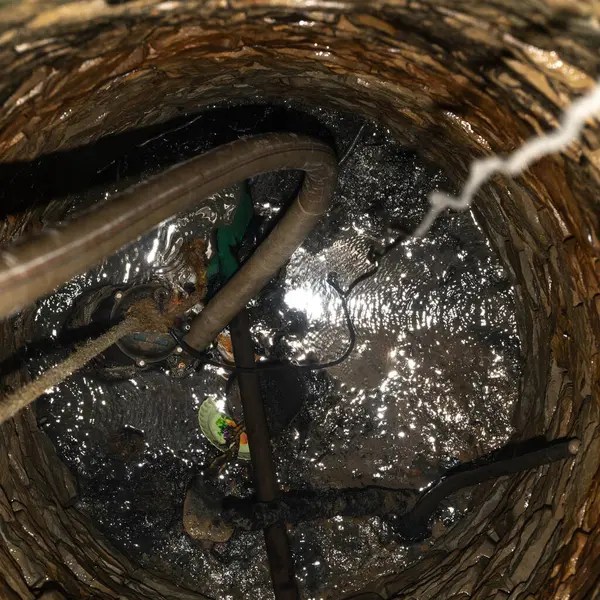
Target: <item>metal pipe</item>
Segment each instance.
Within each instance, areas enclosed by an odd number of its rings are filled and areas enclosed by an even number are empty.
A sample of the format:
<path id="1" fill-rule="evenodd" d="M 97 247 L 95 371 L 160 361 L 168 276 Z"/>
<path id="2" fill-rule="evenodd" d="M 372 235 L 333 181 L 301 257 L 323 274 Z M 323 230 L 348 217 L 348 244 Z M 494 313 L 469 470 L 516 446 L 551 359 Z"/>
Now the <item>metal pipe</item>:
<path id="1" fill-rule="evenodd" d="M 306 173 L 302 189 L 298 196 L 268 236 L 254 251 L 241 267 L 211 300 L 201 313 L 192 322 L 190 330 L 184 339 L 187 344 L 197 350 L 204 350 L 249 301 L 256 296 L 273 276 L 287 261 L 308 235 L 322 215 L 328 208 L 337 176 L 337 164 L 331 153 L 326 161 L 311 166 L 307 162 L 303 167 Z"/>
<path id="2" fill-rule="evenodd" d="M 388 488 L 373 486 L 358 488 L 333 488 L 310 490 L 292 490 L 280 495 L 275 502 L 261 503 L 242 498 L 230 496 L 224 498 L 222 518 L 225 523 L 237 529 L 245 531 L 256 531 L 277 523 L 284 523 L 292 525 L 339 516 L 344 517 L 386 517 L 392 514 L 401 515 L 409 512 L 414 506 L 419 494 L 416 489 Z"/>
<path id="3" fill-rule="evenodd" d="M 23 240 L 0 253 L 0 319 L 14 313 L 78 274 L 83 272 L 175 214 L 187 209 L 222 189 L 260 173 L 283 169 L 303 169 L 306 174 L 300 194 L 279 224 L 250 261 L 246 263 L 212 306 L 190 332 L 188 342 L 197 348 L 212 341 L 216 335 L 285 262 L 306 236 L 328 205 L 337 175 L 337 163 L 333 150 L 326 145 L 310 138 L 287 133 L 259 135 L 235 141 L 179 164 L 156 176 L 127 190 L 118 196 L 59 227 Z"/>
<path id="4" fill-rule="evenodd" d="M 275 502 L 261 503 L 246 498 L 224 497 L 222 518 L 226 524 L 241 530 L 252 531 L 280 522 L 296 524 L 317 519 L 326 519 L 336 516 L 377 516 L 391 519 L 392 526 L 403 539 L 414 541 L 419 541 L 429 536 L 428 524 L 441 502 L 454 492 L 489 480 L 535 468 L 573 457 L 578 452 L 580 442 L 576 437 L 543 442 L 538 439 L 521 442 L 516 448 L 510 445 L 467 463 L 460 464 L 419 497 L 415 489 L 389 488 L 374 486 L 362 488 L 352 488 L 309 490 L 293 490 L 283 494 Z"/>
<path id="5" fill-rule="evenodd" d="M 247 310 L 243 308 L 230 324 L 231 337 L 236 365 L 248 369 L 238 373 L 238 379 L 253 472 L 253 478 L 258 502 L 266 503 L 273 502 L 279 496 L 279 489 L 271 447 L 269 430 L 261 394 L 259 372 L 251 372 L 256 366 Z M 299 593 L 294 574 L 294 567 L 285 522 L 270 525 L 264 529 L 266 548 L 276 600 L 299 600 Z"/>

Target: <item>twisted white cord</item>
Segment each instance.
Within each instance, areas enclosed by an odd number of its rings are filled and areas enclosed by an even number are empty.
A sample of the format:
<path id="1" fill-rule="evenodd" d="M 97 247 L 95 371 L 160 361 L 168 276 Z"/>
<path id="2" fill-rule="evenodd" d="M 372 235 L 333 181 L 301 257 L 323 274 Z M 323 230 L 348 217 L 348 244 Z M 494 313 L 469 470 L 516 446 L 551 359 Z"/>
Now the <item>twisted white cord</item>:
<path id="1" fill-rule="evenodd" d="M 431 208 L 413 235 L 420 238 L 426 234 L 437 218 L 446 208 L 465 210 L 470 207 L 477 192 L 494 174 L 500 173 L 512 176 L 522 173 L 533 163 L 542 157 L 562 150 L 578 138 L 587 120 L 600 112 L 600 81 L 587 94 L 573 102 L 563 113 L 559 127 L 549 133 L 531 138 L 524 145 L 505 157 L 495 155 L 481 159 L 474 160 L 471 164 L 468 178 L 459 196 L 452 196 L 435 190 L 429 197 Z"/>

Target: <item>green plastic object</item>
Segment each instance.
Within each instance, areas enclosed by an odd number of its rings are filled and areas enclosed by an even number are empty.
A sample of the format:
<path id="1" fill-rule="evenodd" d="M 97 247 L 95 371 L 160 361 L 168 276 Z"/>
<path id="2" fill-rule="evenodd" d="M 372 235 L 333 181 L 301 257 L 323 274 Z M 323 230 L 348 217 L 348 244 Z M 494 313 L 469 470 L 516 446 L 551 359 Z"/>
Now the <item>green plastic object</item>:
<path id="1" fill-rule="evenodd" d="M 220 410 L 214 396 L 208 396 L 199 408 L 198 415 L 198 421 L 202 432 L 209 442 L 222 452 L 226 451 L 232 443 L 230 437 L 236 424 L 228 415 Z M 250 460 L 250 450 L 248 444 L 247 434 L 245 432 L 240 435 L 240 441 L 238 453 L 238 458 L 242 460 Z"/>
<path id="2" fill-rule="evenodd" d="M 209 263 L 207 273 L 209 280 L 216 279 L 222 285 L 232 277 L 239 268 L 238 251 L 243 239 L 246 234 L 254 213 L 253 203 L 247 183 L 244 183 L 243 193 L 231 224 L 219 227 L 216 232 L 216 253 Z M 228 438 L 236 424 L 229 416 L 219 410 L 215 397 L 207 397 L 200 407 L 198 414 L 198 419 L 201 431 L 208 440 L 223 453 L 229 448 L 230 441 Z M 238 458 L 242 460 L 250 460 L 250 455 L 247 434 L 242 432 L 238 452 Z"/>
<path id="3" fill-rule="evenodd" d="M 209 280 L 219 276 L 223 284 L 235 274 L 239 266 L 237 255 L 239 247 L 247 231 L 254 214 L 254 208 L 248 185 L 244 183 L 243 193 L 233 219 L 230 224 L 219 227 L 216 232 L 216 240 L 217 252 L 209 263 L 207 273 Z"/>

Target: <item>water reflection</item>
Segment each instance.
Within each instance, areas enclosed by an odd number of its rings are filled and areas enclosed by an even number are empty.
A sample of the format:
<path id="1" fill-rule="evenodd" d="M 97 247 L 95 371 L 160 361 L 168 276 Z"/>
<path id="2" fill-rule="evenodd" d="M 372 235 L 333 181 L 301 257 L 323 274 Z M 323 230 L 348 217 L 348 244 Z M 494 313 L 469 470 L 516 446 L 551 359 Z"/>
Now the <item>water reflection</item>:
<path id="1" fill-rule="evenodd" d="M 378 272 L 355 288 L 347 302 L 358 338 L 355 351 L 345 362 L 323 374 L 306 377 L 307 400 L 289 429 L 275 441 L 279 480 L 284 487 L 340 486 L 376 484 L 423 487 L 457 459 L 466 460 L 504 442 L 510 433 L 510 413 L 517 396 L 519 360 L 511 287 L 484 235 L 471 216 L 463 213 L 440 219 L 427 239 L 409 239 L 382 260 Z M 127 381 L 105 382 L 83 372 L 49 392 L 38 408 L 46 430 L 80 480 L 81 507 L 94 517 L 110 539 L 145 565 L 161 570 L 176 580 L 219 597 L 272 597 L 261 534 L 234 537 L 224 548 L 204 548 L 187 538 L 181 527 L 181 505 L 188 478 L 214 456 L 214 450 L 199 433 L 197 407 L 209 393 L 224 401 L 229 389 L 220 371 L 211 367 L 181 380 L 158 373 L 143 373 Z M 418 224 L 427 208 L 427 193 L 447 182 L 442 174 L 397 145 L 386 130 L 368 123 L 342 167 L 332 209 L 275 280 L 251 306 L 254 336 L 267 355 L 323 362 L 340 356 L 348 345 L 348 333 L 339 296 L 326 280 L 333 271 L 344 288 L 374 266 L 372 248 L 382 247 Z M 410 554 L 388 537 L 379 519 L 339 519 L 297 527 L 292 536 L 299 581 L 306 597 L 338 596 L 364 581 L 402 567 Z M 40 334 L 57 335 L 74 300 L 86 289 L 108 283 L 139 282 L 161 277 L 180 287 L 191 278 L 178 261 L 178 247 L 193 236 L 207 237 L 215 223 L 232 215 L 237 190 L 231 190 L 204 207 L 169 221 L 41 302 L 37 317 Z M 252 183 L 254 198 L 265 218 L 276 215 L 297 183 L 297 173 L 263 175 Z M 363 124 L 322 109 L 312 113 L 331 133 L 340 149 L 349 148 Z M 189 126 L 141 145 L 139 153 L 176 152 L 203 128 L 202 118 L 194 118 Z M 117 460 L 108 452 L 115 434 L 127 428 L 143 433 L 143 446 L 131 461 Z M 246 465 L 232 465 L 222 474 L 223 489 L 248 494 Z M 447 526 L 465 510 L 465 496 L 446 508 L 442 518 Z"/>

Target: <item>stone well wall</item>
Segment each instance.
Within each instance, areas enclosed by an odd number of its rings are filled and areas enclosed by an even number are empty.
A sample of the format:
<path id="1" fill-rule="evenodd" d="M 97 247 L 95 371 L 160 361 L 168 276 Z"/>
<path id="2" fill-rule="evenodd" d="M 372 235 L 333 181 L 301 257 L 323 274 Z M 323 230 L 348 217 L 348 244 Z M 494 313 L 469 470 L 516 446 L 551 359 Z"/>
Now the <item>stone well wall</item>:
<path id="1" fill-rule="evenodd" d="M 462 182 L 471 159 L 492 152 L 509 152 L 532 135 L 556 125 L 559 114 L 572 98 L 592 87 L 599 69 L 600 25 L 596 2 L 578 0 L 398 1 L 371 3 L 249 0 L 108 4 L 100 0 L 79 2 L 26 0 L 0 8 L 0 161 L 29 160 L 46 153 L 90 143 L 102 136 L 163 121 L 222 100 L 296 97 L 310 103 L 350 110 L 381 120 L 406 143 L 415 146 Z M 597 123 L 592 123 L 579 142 L 560 155 L 542 160 L 514 182 L 498 177 L 479 194 L 476 206 L 489 236 L 514 277 L 518 297 L 520 330 L 527 362 L 514 423 L 522 437 L 577 435 L 583 442 L 578 459 L 494 483 L 477 491 L 477 508 L 439 539 L 414 567 L 378 582 L 365 582 L 365 591 L 403 599 L 498 598 L 586 599 L 600 597 L 599 463 L 600 341 L 600 149 Z M 136 567 L 108 545 L 72 505 L 77 490 L 29 410 L 0 429 L 0 597 L 5 599 L 60 598 L 136 599 L 201 598 Z M 27 227 L 50 218 L 53 208 L 43 196 L 33 209 L 10 195 L 10 180 L 2 181 L 3 240 L 15 238 Z M 9 356 L 23 340 L 28 317 L 26 313 L 1 330 L 2 356 Z M 17 385 L 13 376 L 4 385 Z"/>

